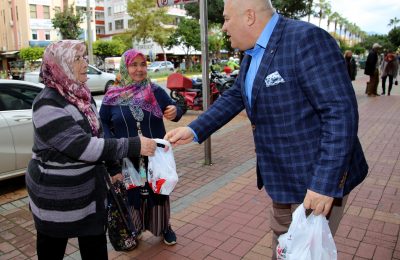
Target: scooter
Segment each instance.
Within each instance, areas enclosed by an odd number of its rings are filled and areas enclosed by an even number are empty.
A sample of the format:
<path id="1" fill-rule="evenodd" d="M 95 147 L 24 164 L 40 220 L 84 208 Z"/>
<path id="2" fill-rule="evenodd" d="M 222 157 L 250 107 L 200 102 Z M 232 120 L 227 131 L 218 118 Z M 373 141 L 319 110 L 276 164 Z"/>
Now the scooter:
<path id="1" fill-rule="evenodd" d="M 176 101 L 177 105 L 182 109 L 184 113 L 188 110 L 203 110 L 202 84 L 201 80 L 193 80 L 178 73 L 172 73 L 167 79 L 167 88 L 170 89 L 170 95 L 172 99 Z M 210 82 L 210 88 L 211 98 L 210 102 L 211 104 L 219 97 L 220 93 L 217 88 L 215 83 Z"/>

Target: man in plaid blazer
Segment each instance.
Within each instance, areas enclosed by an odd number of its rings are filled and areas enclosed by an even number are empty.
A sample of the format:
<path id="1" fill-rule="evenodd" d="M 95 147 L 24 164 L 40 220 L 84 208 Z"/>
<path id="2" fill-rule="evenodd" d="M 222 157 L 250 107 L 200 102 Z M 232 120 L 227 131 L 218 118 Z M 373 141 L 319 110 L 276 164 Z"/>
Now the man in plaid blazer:
<path id="1" fill-rule="evenodd" d="M 361 183 L 367 174 L 368 168 L 357 134 L 358 128 L 357 102 L 344 60 L 336 42 L 327 32 L 306 22 L 291 20 L 277 14 L 268 0 L 226 0 L 224 8 L 225 21 L 223 29 L 230 38 L 232 47 L 245 51 L 239 75 L 233 87 L 224 93 L 211 107 L 188 126 L 170 131 L 165 138 L 175 145 L 184 144 L 194 140 L 202 142 L 245 108 L 251 123 L 256 147 L 258 187 L 264 188 L 273 200 L 271 227 L 275 233 L 274 246 L 278 235 L 286 232 L 291 220 L 291 214 L 294 209 L 293 205 L 304 203 L 305 208 L 314 210 L 314 215 L 322 214 L 332 218 L 337 203 L 336 220 L 330 219 L 331 229 L 334 233 L 343 212 L 344 204 L 341 200 L 356 186 Z"/>

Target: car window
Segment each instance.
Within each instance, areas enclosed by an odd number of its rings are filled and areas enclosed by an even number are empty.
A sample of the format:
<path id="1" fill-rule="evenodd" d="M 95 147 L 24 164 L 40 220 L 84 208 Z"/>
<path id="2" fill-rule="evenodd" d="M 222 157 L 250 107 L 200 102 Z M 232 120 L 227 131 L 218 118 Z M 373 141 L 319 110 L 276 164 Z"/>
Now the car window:
<path id="1" fill-rule="evenodd" d="M 27 109 L 32 109 L 32 104 L 34 99 L 41 90 L 42 89 L 24 85 L 9 84 L 7 85 L 2 85 L 0 88 L 0 111 L 16 110 Z"/>
<path id="2" fill-rule="evenodd" d="M 87 74 L 98 74 L 98 71 L 93 68 L 89 66 L 88 66 L 87 70 Z"/>

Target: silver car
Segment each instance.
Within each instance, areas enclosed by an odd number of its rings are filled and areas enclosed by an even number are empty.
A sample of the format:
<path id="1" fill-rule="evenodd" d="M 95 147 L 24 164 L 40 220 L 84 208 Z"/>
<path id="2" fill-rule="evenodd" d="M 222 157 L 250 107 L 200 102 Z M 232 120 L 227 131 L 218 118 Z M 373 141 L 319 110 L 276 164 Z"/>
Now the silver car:
<path id="1" fill-rule="evenodd" d="M 32 155 L 33 136 L 32 115 L 32 103 L 37 94 L 43 89 L 44 85 L 24 81 L 14 80 L 8 80 L 0 79 L 0 181 L 6 179 L 18 176 L 24 174 Z"/>
<path id="2" fill-rule="evenodd" d="M 147 68 L 147 71 L 151 72 L 168 71 L 172 71 L 174 70 L 174 66 L 171 62 L 167 61 L 154 61 L 156 62 L 152 62 Z"/>
<path id="3" fill-rule="evenodd" d="M 91 92 L 106 92 L 108 88 L 108 87 L 113 85 L 116 77 L 115 75 L 110 73 L 104 72 L 90 65 L 88 65 L 87 72 L 88 79 L 87 84 Z M 25 81 L 27 81 L 35 83 L 39 83 L 39 71 L 32 71 L 34 72 L 29 72 L 25 73 L 24 78 Z"/>

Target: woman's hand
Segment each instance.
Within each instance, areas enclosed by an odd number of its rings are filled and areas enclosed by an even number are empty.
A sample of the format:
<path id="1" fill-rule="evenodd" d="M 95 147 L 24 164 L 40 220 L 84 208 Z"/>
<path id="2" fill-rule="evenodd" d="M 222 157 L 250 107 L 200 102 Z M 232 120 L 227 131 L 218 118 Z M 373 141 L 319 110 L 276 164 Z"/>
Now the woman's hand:
<path id="1" fill-rule="evenodd" d="M 119 173 L 111 177 L 111 183 L 113 183 L 113 184 L 118 181 L 121 181 L 122 182 L 124 178 L 123 177 L 122 173 Z"/>
<path id="2" fill-rule="evenodd" d="M 154 155 L 156 148 L 156 143 L 153 139 L 149 139 L 149 138 L 142 136 L 138 136 L 140 137 L 141 147 L 140 154 L 144 156 L 150 156 Z"/>
<path id="3" fill-rule="evenodd" d="M 164 112 L 164 114 L 163 114 L 166 119 L 171 120 L 175 119 L 177 114 L 177 110 L 176 106 L 172 105 L 168 105 L 170 106 L 167 106 Z"/>

